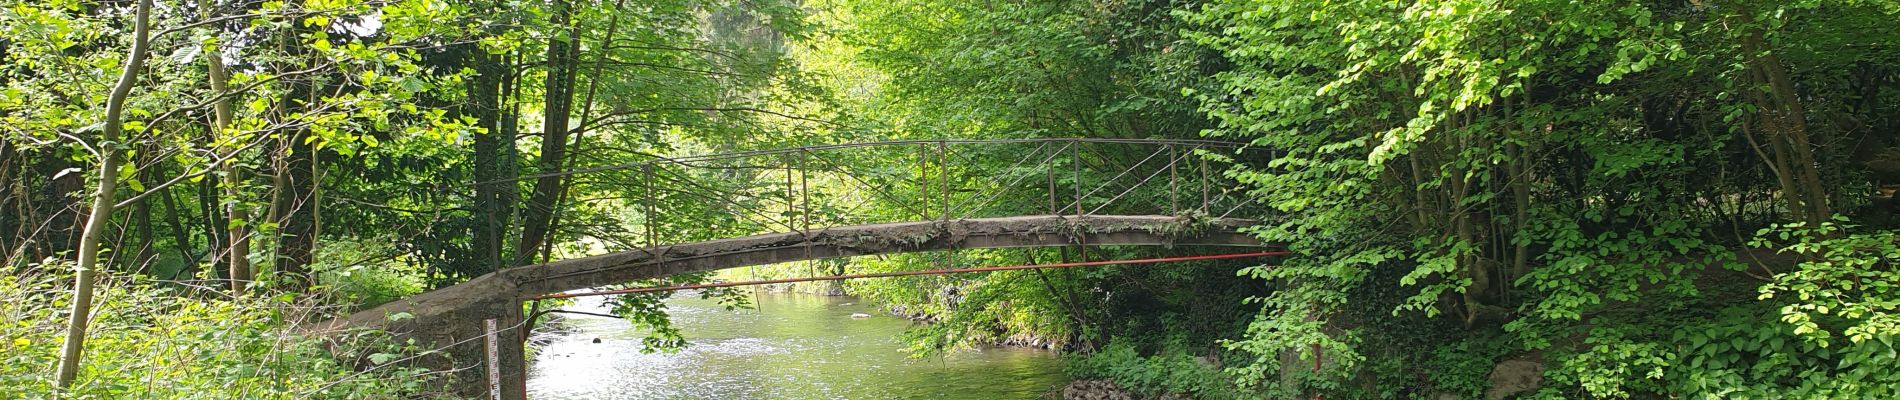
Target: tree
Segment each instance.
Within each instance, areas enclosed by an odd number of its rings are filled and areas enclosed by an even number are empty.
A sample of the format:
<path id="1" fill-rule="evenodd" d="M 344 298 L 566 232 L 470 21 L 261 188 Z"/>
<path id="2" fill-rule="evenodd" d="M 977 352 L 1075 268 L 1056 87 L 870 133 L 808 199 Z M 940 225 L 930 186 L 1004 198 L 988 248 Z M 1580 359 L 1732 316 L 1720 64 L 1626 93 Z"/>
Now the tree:
<path id="1" fill-rule="evenodd" d="M 224 96 L 229 90 L 229 75 L 224 64 L 221 41 L 214 41 L 204 52 L 207 73 L 206 79 L 211 92 L 220 97 L 213 100 L 213 117 L 210 137 L 216 143 L 220 143 L 220 153 L 230 160 L 220 163 L 218 167 L 224 197 L 221 202 L 226 212 L 228 247 L 225 257 L 227 264 L 231 290 L 235 293 L 242 293 L 253 278 L 250 259 L 250 217 L 245 205 L 240 200 L 244 177 L 236 167 L 236 153 L 243 148 L 238 145 L 240 138 L 227 132 L 233 125 L 232 101 Z M 203 0 L 199 6 L 205 20 L 217 16 L 217 5 L 211 0 Z"/>
<path id="2" fill-rule="evenodd" d="M 536 254 L 544 254 L 543 246 L 549 240 L 551 223 L 555 214 L 556 200 L 564 191 L 565 178 L 557 174 L 567 165 L 566 158 L 569 135 L 575 75 L 577 71 L 578 33 L 571 19 L 573 13 L 572 6 L 565 0 L 556 0 L 550 17 L 549 26 L 556 30 L 549 37 L 545 59 L 544 101 L 540 151 L 537 162 L 539 176 L 534 183 L 531 196 L 523 207 L 523 229 L 515 251 L 515 265 L 529 264 Z"/>
<path id="3" fill-rule="evenodd" d="M 99 175 L 91 207 L 76 256 L 76 271 L 69 325 L 64 339 L 56 373 L 56 386 L 63 388 L 69 386 L 77 376 L 80 360 L 84 352 L 85 340 L 99 267 L 100 239 L 105 233 L 115 207 L 124 125 L 125 102 L 135 85 L 148 54 L 152 0 L 142 0 L 137 3 L 131 47 L 127 54 L 125 64 L 104 106 L 106 110 L 100 137 L 95 144 L 100 160 Z"/>
<path id="4" fill-rule="evenodd" d="M 1741 277 L 1758 285 L 1793 266 L 1751 248 L 1746 232 L 1790 221 L 1813 227 L 1839 217 L 1835 210 L 1866 200 L 1841 196 L 1843 188 L 1869 186 L 1839 138 L 1854 134 L 1878 144 L 1859 122 L 1885 118 L 1856 112 L 1842 90 L 1865 78 L 1854 63 L 1895 63 L 1892 52 L 1866 50 L 1862 43 L 1900 40 L 1885 34 L 1843 40 L 1843 31 L 1871 32 L 1872 20 L 1890 18 L 1895 8 L 1878 2 L 1500 3 L 1472 1 L 1405 3 L 1374 2 L 1223 1 L 1179 14 L 1197 27 L 1188 36 L 1221 53 L 1235 68 L 1215 77 L 1219 88 L 1189 91 L 1220 124 L 1208 135 L 1242 139 L 1283 152 L 1272 163 L 1247 163 L 1229 173 L 1254 186 L 1257 199 L 1274 207 L 1274 223 L 1260 232 L 1264 240 L 1288 243 L 1303 256 L 1248 274 L 1276 282 L 1249 334 L 1229 347 L 1254 354 L 1253 362 L 1231 369 L 1243 382 L 1285 395 L 1329 389 L 1362 375 L 1407 375 L 1377 360 L 1412 357 L 1425 340 L 1363 334 L 1376 331 L 1439 332 L 1442 347 L 1501 346 L 1551 355 L 1552 377 L 1599 397 L 1702 392 L 1685 385 L 1706 368 L 1679 364 L 1667 349 L 1688 346 L 1663 321 L 1701 321 L 1763 305 L 1715 294 L 1738 287 L 1711 287 L 1708 280 Z M 1282 362 L 1290 352 L 1312 360 L 1322 350 L 1330 368 L 1311 372 Z M 1632 383 L 1645 373 L 1667 383 Z M 1805 385 L 1782 380 L 1778 391 Z"/>

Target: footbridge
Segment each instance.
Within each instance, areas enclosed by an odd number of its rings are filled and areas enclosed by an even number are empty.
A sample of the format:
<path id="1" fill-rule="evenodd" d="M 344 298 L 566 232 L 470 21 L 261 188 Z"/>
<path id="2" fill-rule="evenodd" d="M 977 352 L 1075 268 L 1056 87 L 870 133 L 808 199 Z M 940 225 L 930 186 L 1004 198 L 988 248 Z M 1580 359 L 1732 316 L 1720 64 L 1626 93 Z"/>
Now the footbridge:
<path id="1" fill-rule="evenodd" d="M 562 242 L 587 242 L 592 251 L 558 260 L 498 270 L 457 284 L 318 324 L 313 329 L 330 332 L 348 328 L 380 328 L 440 350 L 429 365 L 453 368 L 463 392 L 509 399 L 525 398 L 525 341 L 532 318 L 523 314 L 524 302 L 558 293 L 595 289 L 638 281 L 733 268 L 855 256 L 979 249 L 1051 247 L 1162 246 L 1195 249 L 1269 246 L 1242 231 L 1256 222 L 1228 216 L 1249 206 L 1228 181 L 1214 177 L 1222 162 L 1251 156 L 1243 146 L 1219 142 L 1103 139 L 1043 139 L 1039 140 L 890 142 L 825 146 L 676 158 L 565 173 L 574 176 L 621 173 L 634 195 L 594 203 L 578 202 L 563 207 L 605 209 L 619 218 L 582 221 L 587 225 L 616 225 L 616 229 L 556 229 Z M 845 160 L 893 150 L 916 155 L 914 165 L 896 167 Z M 881 201 L 899 213 L 853 219 L 853 210 Z M 715 222 L 667 221 L 667 215 L 709 215 L 737 216 Z M 1012 215 L 1008 212 L 1042 208 L 1048 213 Z M 900 222 L 865 221 L 876 218 L 905 220 Z M 620 248 L 601 253 L 605 243 Z M 615 207 L 632 209 L 630 213 L 612 212 Z"/>

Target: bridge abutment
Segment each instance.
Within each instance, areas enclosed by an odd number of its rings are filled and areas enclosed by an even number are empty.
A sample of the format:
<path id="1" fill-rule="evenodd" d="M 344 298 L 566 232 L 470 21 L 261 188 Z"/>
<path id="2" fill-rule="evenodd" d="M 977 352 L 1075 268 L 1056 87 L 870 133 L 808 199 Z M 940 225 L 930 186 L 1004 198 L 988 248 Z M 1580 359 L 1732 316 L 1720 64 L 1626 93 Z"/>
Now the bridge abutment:
<path id="1" fill-rule="evenodd" d="M 399 339 L 410 340 L 426 349 L 437 349 L 438 353 L 420 358 L 420 365 L 437 371 L 453 371 L 448 377 L 450 388 L 459 395 L 474 399 L 525 400 L 527 372 L 525 341 L 528 333 L 520 302 L 513 299 L 490 299 L 450 313 L 415 317 L 412 322 L 391 329 Z M 494 353 L 489 352 L 486 320 L 495 320 Z M 495 363 L 495 377 L 490 375 L 490 360 Z"/>
<path id="2" fill-rule="evenodd" d="M 439 377 L 447 387 L 458 395 L 473 399 L 525 400 L 526 378 L 525 340 L 528 332 L 523 318 L 522 301 L 514 293 L 513 284 L 492 274 L 465 283 L 386 304 L 342 318 L 305 328 L 317 332 L 336 332 L 343 329 L 372 328 L 387 331 L 400 343 L 411 343 L 418 348 L 418 356 L 405 363 L 447 373 Z M 496 353 L 499 387 L 490 383 L 485 320 L 496 320 Z"/>

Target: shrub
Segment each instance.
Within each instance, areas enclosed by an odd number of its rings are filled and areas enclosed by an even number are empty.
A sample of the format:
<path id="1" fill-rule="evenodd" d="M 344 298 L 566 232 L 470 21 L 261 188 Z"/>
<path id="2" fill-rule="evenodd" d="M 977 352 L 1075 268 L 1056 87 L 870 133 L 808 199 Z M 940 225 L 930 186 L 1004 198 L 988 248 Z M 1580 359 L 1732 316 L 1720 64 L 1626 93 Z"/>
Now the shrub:
<path id="1" fill-rule="evenodd" d="M 0 320 L 8 321 L 0 326 L 0 388 L 6 388 L 5 398 L 120 399 L 167 399 L 390 398 L 419 397 L 430 390 L 418 376 L 426 371 L 393 363 L 405 351 L 379 334 L 357 333 L 331 336 L 329 341 L 302 336 L 289 329 L 307 308 L 295 306 L 290 295 L 259 295 L 230 298 L 221 293 L 201 291 L 140 278 L 102 279 L 78 379 L 65 394 L 55 394 L 50 377 L 61 346 L 68 304 L 65 287 L 70 277 L 44 274 L 0 275 Z"/>
<path id="2" fill-rule="evenodd" d="M 344 305 L 350 310 L 364 309 L 420 293 L 426 288 L 419 267 L 401 261 L 402 254 L 396 251 L 389 240 L 377 240 L 333 239 L 320 248 L 317 260 L 312 266 L 317 275 L 318 286 L 314 290 L 324 295 L 330 303 Z"/>
<path id="3" fill-rule="evenodd" d="M 1106 379 L 1146 397 L 1157 397 L 1165 395 L 1182 395 L 1196 399 L 1231 399 L 1240 397 L 1235 388 L 1218 366 L 1202 363 L 1194 356 L 1184 352 L 1168 351 L 1145 357 L 1125 338 L 1117 338 L 1098 352 L 1074 357 L 1067 367 L 1069 375 L 1078 379 Z"/>

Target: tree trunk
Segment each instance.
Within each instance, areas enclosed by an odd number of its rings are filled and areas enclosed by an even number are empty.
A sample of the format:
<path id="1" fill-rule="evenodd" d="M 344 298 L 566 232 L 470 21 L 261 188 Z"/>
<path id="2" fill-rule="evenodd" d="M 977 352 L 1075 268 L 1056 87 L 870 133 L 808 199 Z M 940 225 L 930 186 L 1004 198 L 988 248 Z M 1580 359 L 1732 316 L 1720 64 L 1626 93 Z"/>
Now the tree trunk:
<path id="1" fill-rule="evenodd" d="M 15 169 L 26 160 L 18 151 L 12 140 L 5 137 L 0 137 L 0 236 L 0 254 L 0 268 L 12 267 L 21 264 L 18 258 L 25 253 L 24 245 L 28 235 L 26 228 L 26 194 L 23 183 L 25 178 Z"/>
<path id="2" fill-rule="evenodd" d="M 513 181 L 503 182 L 505 171 L 512 170 L 512 164 L 504 161 L 504 149 L 513 145 L 513 136 L 504 129 L 501 119 L 502 88 L 511 72 L 504 68 L 499 58 L 480 49 L 478 45 L 463 46 L 464 55 L 476 72 L 475 76 L 467 81 L 468 104 L 464 105 L 463 114 L 475 118 L 486 131 L 476 135 L 473 141 L 474 153 L 473 177 L 477 184 L 474 202 L 476 220 L 472 227 L 471 244 L 483 269 L 471 275 L 500 269 L 506 265 L 503 258 L 504 239 L 512 212 L 512 201 L 505 201 L 507 194 L 518 190 L 518 185 Z"/>
<path id="3" fill-rule="evenodd" d="M 1743 27 L 1742 48 L 1746 58 L 1746 77 L 1740 81 L 1749 83 L 1750 98 L 1757 108 L 1756 123 L 1744 133 L 1751 141 L 1751 145 L 1766 145 L 1770 153 L 1757 152 L 1774 171 L 1781 186 L 1791 220 L 1804 222 L 1811 227 L 1831 220 L 1832 212 L 1825 183 L 1821 180 L 1805 120 L 1805 111 L 1786 68 L 1766 40 L 1764 28 L 1755 21 L 1752 10 L 1741 9 L 1739 25 Z M 1768 92 L 1764 93 L 1757 87 L 1766 87 Z M 1761 140 L 1754 142 L 1759 132 Z"/>
<path id="4" fill-rule="evenodd" d="M 192 250 L 189 231 L 186 230 L 181 218 L 181 210 L 177 205 L 171 188 L 165 188 L 163 193 L 158 194 L 166 209 L 167 221 L 182 263 L 181 269 L 170 278 L 175 279 L 180 275 L 195 276 L 197 263 Z"/>
<path id="5" fill-rule="evenodd" d="M 568 29 L 568 36 L 550 39 L 546 56 L 547 68 L 541 152 L 537 169 L 543 175 L 536 180 L 533 192 L 523 211 L 523 232 L 516 248 L 515 265 L 527 265 L 550 234 L 555 199 L 564 190 L 562 177 L 550 175 L 563 170 L 568 137 L 574 63 L 571 46 L 577 34 L 570 25 L 571 9 L 565 0 L 556 0 L 550 21 L 552 26 Z"/>
<path id="6" fill-rule="evenodd" d="M 309 128 L 298 126 L 281 135 L 275 179 L 278 183 L 273 203 L 280 228 L 277 235 L 279 240 L 274 271 L 289 291 L 302 291 L 314 283 L 308 267 L 313 262 L 317 239 L 316 168 L 316 144 Z M 281 101 L 281 112 L 287 118 L 311 107 L 317 101 L 314 77 L 302 77 L 285 82 L 289 87 Z M 291 70 L 304 68 L 308 52 L 300 41 L 286 39 L 301 37 L 301 25 L 297 24 L 280 34 L 280 38 L 287 38 L 279 44 L 290 60 L 285 67 Z"/>
<path id="7" fill-rule="evenodd" d="M 230 127 L 233 122 L 230 98 L 222 97 L 213 104 L 213 120 L 211 132 L 208 136 L 215 143 L 224 143 L 218 151 L 231 160 L 218 165 L 222 190 L 221 204 L 226 215 L 226 235 L 229 244 L 224 257 L 230 278 L 229 287 L 233 293 L 242 293 L 254 278 L 249 258 L 250 254 L 249 216 L 241 197 L 240 184 L 243 179 L 235 165 L 235 157 L 230 157 L 243 147 L 227 136 L 224 131 Z M 220 46 L 212 46 L 204 53 L 207 66 L 207 80 L 213 96 L 221 96 L 228 91 L 229 76 L 224 65 Z M 214 17 L 214 3 L 207 0 L 202 3 L 206 20 Z"/>
<path id="8" fill-rule="evenodd" d="M 1508 151 L 1512 160 L 1508 163 L 1510 178 L 1509 186 L 1512 193 L 1513 204 L 1512 253 L 1513 259 L 1510 269 L 1510 274 L 1504 283 L 1505 290 L 1509 291 L 1509 282 L 1528 273 L 1529 252 L 1528 245 L 1528 213 L 1531 203 L 1529 187 L 1530 181 L 1527 154 L 1521 145 L 1513 143 L 1508 146 Z"/>
<path id="9" fill-rule="evenodd" d="M 75 249 L 78 245 L 77 227 L 78 223 L 77 210 L 81 207 L 72 196 L 84 189 L 84 175 L 65 153 L 72 150 L 64 148 L 43 149 L 37 161 L 37 173 L 46 179 L 44 186 L 40 188 L 38 199 L 29 201 L 37 206 L 32 208 L 36 217 L 25 222 L 34 227 L 29 240 L 35 241 L 33 259 L 40 260 L 52 257 L 64 257 L 61 253 Z"/>
<path id="10" fill-rule="evenodd" d="M 56 388 L 68 388 L 76 377 L 89 321 L 95 282 L 97 274 L 100 236 L 107 226 L 114 207 L 120 152 L 117 148 L 122 134 L 124 104 L 145 60 L 149 43 L 149 17 L 152 6 L 151 0 L 141 0 L 137 6 L 133 44 L 125 65 L 107 100 L 102 137 L 98 141 L 100 152 L 99 179 L 91 211 L 81 237 L 77 257 L 75 284 L 69 324 L 56 369 Z"/>
<path id="11" fill-rule="evenodd" d="M 609 57 L 617 31 L 620 13 L 614 12 L 610 17 L 604 38 L 598 48 L 600 53 L 595 58 L 591 70 L 591 79 L 580 107 L 581 128 L 574 132 L 569 147 L 580 148 L 583 139 L 587 132 L 586 127 L 593 126 L 595 122 L 591 118 L 594 102 L 603 71 L 605 62 Z M 568 193 L 564 190 L 558 193 L 548 208 L 552 211 L 548 226 L 559 226 L 561 219 L 560 207 L 566 201 Z M 576 82 L 574 75 L 578 68 L 578 49 L 571 49 L 570 76 L 567 81 L 570 99 L 572 95 L 571 91 Z M 551 244 L 545 242 L 542 247 L 542 262 L 547 262 L 548 255 L 551 251 Z M 572 176 L 562 176 L 560 184 L 556 187 L 564 188 L 571 184 Z M 624 5 L 624 0 L 616 0 L 613 10 L 618 10 Z M 579 34 L 575 33 L 569 37 L 578 48 Z"/>
<path id="12" fill-rule="evenodd" d="M 227 239 L 220 228 L 229 224 L 218 210 L 217 204 L 216 183 L 212 180 L 204 180 L 198 185 L 197 196 L 198 201 L 197 205 L 201 223 L 201 231 L 206 238 L 206 242 L 200 258 L 212 265 L 212 271 L 221 271 L 216 274 L 223 279 L 229 279 L 228 272 L 214 267 L 225 263 L 223 250 Z M 192 262 L 196 264 L 199 260 L 195 258 Z"/>
<path id="13" fill-rule="evenodd" d="M 315 175 L 314 146 L 291 145 L 282 152 L 284 170 L 278 174 L 286 181 L 278 200 L 283 211 L 279 234 L 280 240 L 275 271 L 291 291 L 300 291 L 312 284 L 309 266 L 314 260 L 316 233 Z M 288 143 L 304 143 L 311 137 L 308 129 L 298 128 L 289 133 Z"/>
<path id="14" fill-rule="evenodd" d="M 150 203 L 142 201 L 135 204 L 134 214 L 129 224 L 135 224 L 136 242 L 138 246 L 135 256 L 130 261 L 128 270 L 139 271 L 148 268 L 157 255 L 154 240 L 153 218 Z M 147 182 L 154 182 L 157 174 L 146 171 L 141 179 Z"/>

